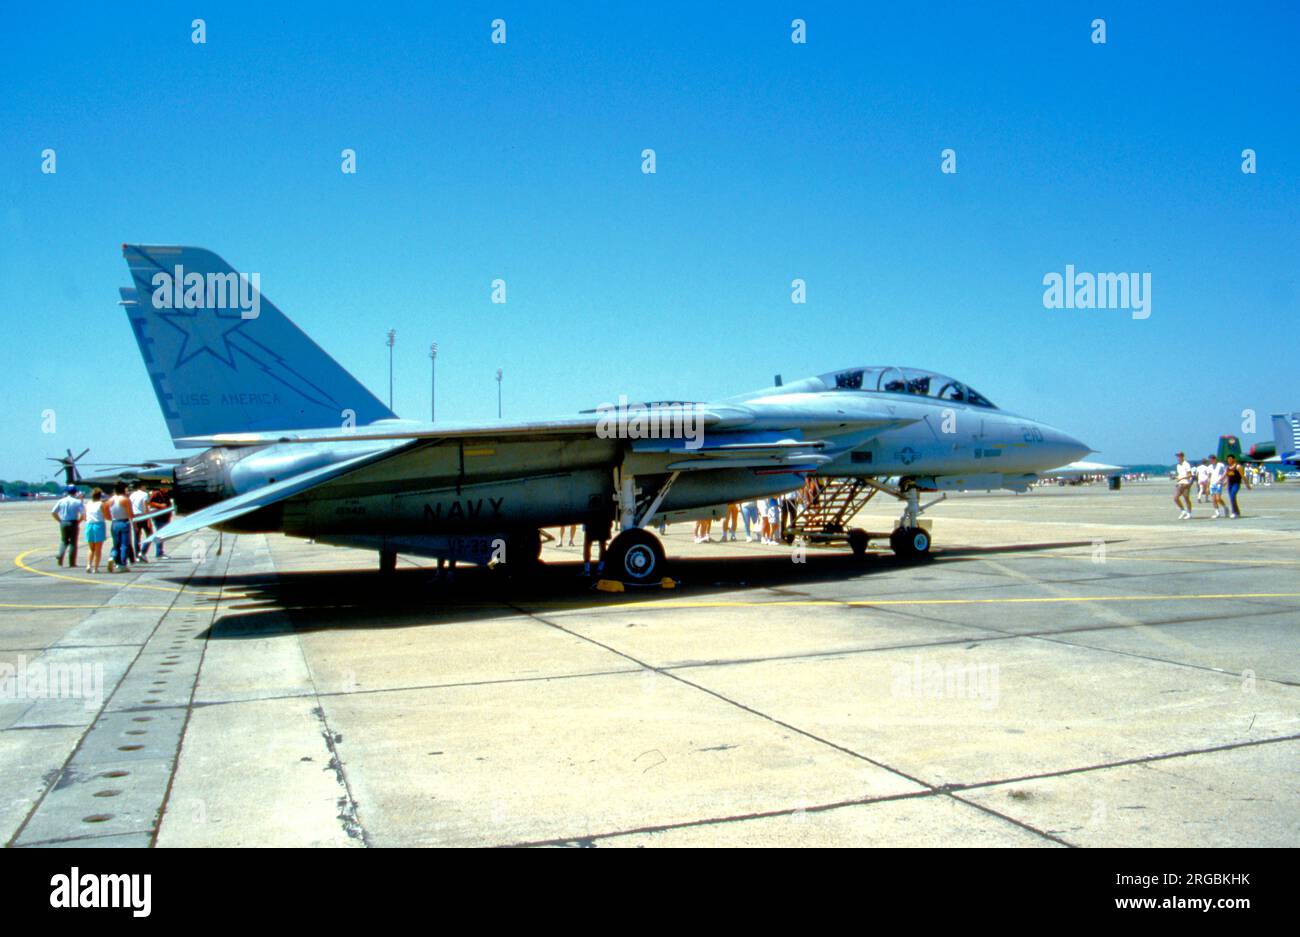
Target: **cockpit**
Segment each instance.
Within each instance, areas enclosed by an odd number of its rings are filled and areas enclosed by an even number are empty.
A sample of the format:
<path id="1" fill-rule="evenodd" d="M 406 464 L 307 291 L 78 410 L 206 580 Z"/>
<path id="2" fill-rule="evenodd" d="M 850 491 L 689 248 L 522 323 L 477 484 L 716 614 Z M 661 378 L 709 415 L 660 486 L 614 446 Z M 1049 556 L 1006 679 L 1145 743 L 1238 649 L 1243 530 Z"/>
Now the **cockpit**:
<path id="1" fill-rule="evenodd" d="M 850 390 L 914 395 L 996 409 L 994 404 L 972 388 L 944 375 L 918 369 L 889 366 L 874 366 L 833 372 L 819 376 L 827 389 Z"/>

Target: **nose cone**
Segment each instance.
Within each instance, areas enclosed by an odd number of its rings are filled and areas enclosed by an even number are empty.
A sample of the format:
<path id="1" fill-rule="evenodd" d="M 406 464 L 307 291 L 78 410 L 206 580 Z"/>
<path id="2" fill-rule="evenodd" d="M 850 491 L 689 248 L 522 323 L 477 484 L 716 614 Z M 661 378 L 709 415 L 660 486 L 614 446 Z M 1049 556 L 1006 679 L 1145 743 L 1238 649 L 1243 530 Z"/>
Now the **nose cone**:
<path id="1" fill-rule="evenodd" d="M 1052 456 L 1055 461 L 1053 467 L 1064 465 L 1078 461 L 1093 451 L 1090 447 L 1073 437 L 1058 430 L 1053 429 L 1044 433 L 1045 441 L 1051 449 Z"/>

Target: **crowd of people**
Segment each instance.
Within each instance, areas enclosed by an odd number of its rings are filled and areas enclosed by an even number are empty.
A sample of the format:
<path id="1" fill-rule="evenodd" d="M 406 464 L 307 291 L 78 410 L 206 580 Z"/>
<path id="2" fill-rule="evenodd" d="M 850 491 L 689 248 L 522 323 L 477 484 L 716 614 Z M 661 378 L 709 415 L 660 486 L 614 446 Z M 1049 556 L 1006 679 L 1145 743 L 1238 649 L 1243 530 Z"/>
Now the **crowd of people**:
<path id="1" fill-rule="evenodd" d="M 1179 510 L 1179 518 L 1185 520 L 1193 516 L 1191 493 L 1195 487 L 1197 503 L 1210 503 L 1214 508 L 1213 518 L 1241 518 L 1238 496 L 1243 484 L 1248 490 L 1260 484 L 1267 486 L 1272 485 L 1272 475 L 1263 467 L 1241 463 L 1235 455 L 1229 454 L 1223 462 L 1214 455 L 1203 458 L 1197 466 L 1191 465 L 1183 452 L 1178 452 L 1174 473 L 1175 485 L 1174 503 Z"/>
<path id="2" fill-rule="evenodd" d="M 721 518 L 721 538 L 715 542 L 711 535 L 714 518 L 694 521 L 694 538 L 696 543 L 736 541 L 743 522 L 746 542 L 758 541 L 765 544 L 783 543 L 796 521 L 808 508 L 817 504 L 826 483 L 825 479 L 809 478 L 803 486 L 785 493 L 727 505 Z M 593 547 L 597 548 L 595 569 L 598 573 L 603 567 L 603 557 L 610 535 L 610 524 L 597 522 L 582 524 L 583 575 L 590 575 L 593 567 L 592 560 Z M 557 548 L 574 547 L 580 525 L 560 526 L 553 540 Z M 661 516 L 657 529 L 661 535 L 666 531 L 666 521 Z"/>
<path id="3" fill-rule="evenodd" d="M 764 544 L 774 544 L 783 541 L 787 529 L 808 504 L 809 485 L 785 493 L 727 505 L 722 517 L 720 542 L 737 541 L 740 525 L 743 521 L 746 542 L 758 541 Z M 695 521 L 694 538 L 695 543 L 713 542 L 711 535 L 713 519 L 709 518 Z"/>
<path id="4" fill-rule="evenodd" d="M 119 481 L 109 495 L 96 486 L 86 500 L 77 486 L 69 485 L 50 512 L 60 527 L 60 546 L 56 557 L 58 564 L 63 567 L 66 555 L 70 567 L 77 567 L 78 545 L 84 523 L 88 558 L 85 571 L 92 574 L 100 573 L 104 544 L 111 541 L 107 572 L 127 572 L 133 563 L 147 563 L 148 546 L 142 542 L 167 522 L 167 514 L 160 514 L 172 506 L 170 496 L 164 488 L 148 489 L 141 481 L 130 485 Z M 162 540 L 154 540 L 155 559 L 165 556 Z"/>
<path id="5" fill-rule="evenodd" d="M 811 476 L 802 487 L 783 493 L 727 505 L 723 515 L 720 542 L 736 541 L 743 521 L 746 542 L 757 541 L 764 544 L 786 543 L 788 534 L 797 520 L 809 508 L 817 504 L 826 481 Z M 711 537 L 713 518 L 695 521 L 694 538 L 695 543 L 715 542 Z"/>

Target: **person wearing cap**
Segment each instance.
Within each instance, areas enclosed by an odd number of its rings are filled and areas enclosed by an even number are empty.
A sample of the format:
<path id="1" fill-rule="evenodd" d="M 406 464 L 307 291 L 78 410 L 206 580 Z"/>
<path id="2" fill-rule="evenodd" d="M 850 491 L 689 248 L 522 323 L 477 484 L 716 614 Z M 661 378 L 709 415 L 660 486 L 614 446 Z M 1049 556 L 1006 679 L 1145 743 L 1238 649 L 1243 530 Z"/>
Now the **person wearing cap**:
<path id="1" fill-rule="evenodd" d="M 78 541 L 80 524 L 85 515 L 85 511 L 76 487 L 70 485 L 65 488 L 63 497 L 56 502 L 51 513 L 60 526 L 60 545 L 57 555 L 58 566 L 63 566 L 65 553 L 70 550 L 69 566 L 76 568 L 77 564 Z"/>
<path id="2" fill-rule="evenodd" d="M 1176 468 L 1176 485 L 1174 499 L 1174 503 L 1180 510 L 1180 519 L 1189 519 L 1192 515 L 1192 505 L 1190 495 L 1190 491 L 1194 475 L 1193 467 L 1187 461 L 1184 452 L 1175 453 L 1178 461 Z"/>

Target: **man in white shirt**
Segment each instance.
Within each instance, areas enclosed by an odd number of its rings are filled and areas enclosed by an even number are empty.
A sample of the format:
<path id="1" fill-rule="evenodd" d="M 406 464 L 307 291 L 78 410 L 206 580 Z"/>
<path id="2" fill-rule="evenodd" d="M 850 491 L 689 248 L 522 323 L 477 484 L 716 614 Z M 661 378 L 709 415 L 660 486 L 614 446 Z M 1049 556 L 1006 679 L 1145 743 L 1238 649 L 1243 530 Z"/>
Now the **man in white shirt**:
<path id="1" fill-rule="evenodd" d="M 64 497 L 57 501 L 51 513 L 59 523 L 61 541 L 57 556 L 58 565 L 63 567 L 65 552 L 70 549 L 69 566 L 73 568 L 77 567 L 77 553 L 80 522 L 84 518 L 85 510 L 74 486 L 68 486 L 64 492 Z"/>
<path id="2" fill-rule="evenodd" d="M 1190 496 L 1190 489 L 1195 475 L 1191 465 L 1187 461 L 1183 452 L 1177 452 L 1177 458 L 1174 503 L 1180 510 L 1180 519 L 1189 519 L 1192 515 L 1192 506 Z"/>
<path id="3" fill-rule="evenodd" d="M 1222 497 L 1225 482 L 1228 470 L 1226 464 L 1217 461 L 1217 456 L 1211 456 L 1210 492 L 1215 508 L 1214 518 L 1219 518 L 1227 515 L 1227 509 Z"/>
<path id="4" fill-rule="evenodd" d="M 1202 459 L 1201 463 L 1195 467 L 1195 476 L 1198 493 L 1197 502 L 1202 504 L 1210 499 L 1209 489 L 1211 470 L 1207 459 Z"/>
<path id="5" fill-rule="evenodd" d="M 141 545 L 141 540 L 151 532 L 149 521 L 137 519 L 148 512 L 149 495 L 143 483 L 137 482 L 132 487 L 129 497 L 134 518 L 132 524 L 132 561 L 147 563 L 147 548 Z"/>

